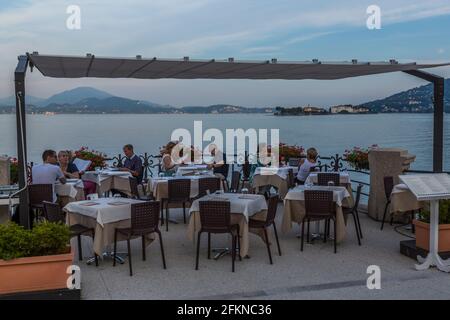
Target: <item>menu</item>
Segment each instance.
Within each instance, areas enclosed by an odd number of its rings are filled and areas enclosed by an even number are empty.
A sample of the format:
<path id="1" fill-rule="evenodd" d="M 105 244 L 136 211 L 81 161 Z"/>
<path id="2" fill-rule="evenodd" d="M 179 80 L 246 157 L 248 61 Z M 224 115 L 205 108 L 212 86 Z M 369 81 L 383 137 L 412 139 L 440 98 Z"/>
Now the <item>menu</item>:
<path id="1" fill-rule="evenodd" d="M 427 174 L 407 175 L 403 175 L 399 176 L 400 180 L 410 189 L 419 201 L 429 200 L 450 199 L 450 175 L 443 173 L 438 174 Z"/>
<path id="2" fill-rule="evenodd" d="M 80 171 L 87 171 L 92 162 L 88 160 L 78 159 L 80 158 L 75 158 L 73 161 L 73 163 L 77 168 Z"/>

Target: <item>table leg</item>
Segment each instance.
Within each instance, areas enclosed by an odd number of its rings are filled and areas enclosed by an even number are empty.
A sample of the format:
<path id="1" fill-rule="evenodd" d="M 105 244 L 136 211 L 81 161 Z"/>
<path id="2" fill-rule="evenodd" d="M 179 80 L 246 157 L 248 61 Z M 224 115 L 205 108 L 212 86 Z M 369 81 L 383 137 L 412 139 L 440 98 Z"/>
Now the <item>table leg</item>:
<path id="1" fill-rule="evenodd" d="M 432 200 L 430 206 L 430 213 L 431 211 L 430 220 L 430 250 L 426 258 L 423 258 L 419 256 L 417 257 L 419 264 L 415 265 L 416 270 L 425 270 L 435 265 L 440 271 L 450 272 L 450 261 L 441 259 L 438 253 L 439 212 L 439 200 Z"/>

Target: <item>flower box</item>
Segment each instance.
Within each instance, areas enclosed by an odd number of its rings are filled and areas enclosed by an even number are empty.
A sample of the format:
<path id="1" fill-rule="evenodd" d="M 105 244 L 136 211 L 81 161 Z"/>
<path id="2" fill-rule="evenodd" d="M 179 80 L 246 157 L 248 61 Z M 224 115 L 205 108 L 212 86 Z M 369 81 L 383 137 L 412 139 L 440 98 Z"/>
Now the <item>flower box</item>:
<path id="1" fill-rule="evenodd" d="M 430 226 L 428 223 L 417 220 L 414 220 L 416 239 L 416 247 L 429 251 L 430 235 Z M 440 224 L 439 227 L 438 250 L 438 252 L 450 252 L 450 224 Z"/>

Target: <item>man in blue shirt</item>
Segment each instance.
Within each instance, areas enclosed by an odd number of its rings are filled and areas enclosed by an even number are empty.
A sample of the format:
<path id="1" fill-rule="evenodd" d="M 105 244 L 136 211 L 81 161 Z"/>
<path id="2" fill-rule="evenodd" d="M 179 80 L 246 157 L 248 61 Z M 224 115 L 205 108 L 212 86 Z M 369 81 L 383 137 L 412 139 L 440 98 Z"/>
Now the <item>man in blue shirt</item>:
<path id="1" fill-rule="evenodd" d="M 143 164 L 141 158 L 134 153 L 133 146 L 130 144 L 128 144 L 123 147 L 123 151 L 126 157 L 123 166 L 120 170 L 130 172 L 132 176 L 136 178 L 139 185 L 142 181 L 143 177 Z"/>

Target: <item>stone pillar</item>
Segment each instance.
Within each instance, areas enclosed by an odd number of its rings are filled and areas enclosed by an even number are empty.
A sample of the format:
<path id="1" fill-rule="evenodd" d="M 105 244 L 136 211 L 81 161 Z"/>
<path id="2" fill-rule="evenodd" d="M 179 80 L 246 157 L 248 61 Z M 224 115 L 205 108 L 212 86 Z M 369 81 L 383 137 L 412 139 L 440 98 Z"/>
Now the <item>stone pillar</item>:
<path id="1" fill-rule="evenodd" d="M 10 183 L 10 166 L 9 159 L 6 157 L 4 157 L 0 156 L 0 185 L 9 185 Z"/>
<path id="2" fill-rule="evenodd" d="M 410 165 L 415 159 L 416 156 L 409 154 L 407 150 L 396 148 L 379 148 L 374 150 L 370 151 L 369 155 L 370 177 L 370 191 L 368 213 L 371 217 L 377 220 L 381 220 L 383 216 L 386 200 L 384 189 L 384 176 L 392 176 L 394 179 L 394 184 L 399 184 L 399 176 L 405 170 L 409 169 Z M 387 215 L 387 219 L 391 216 Z"/>

